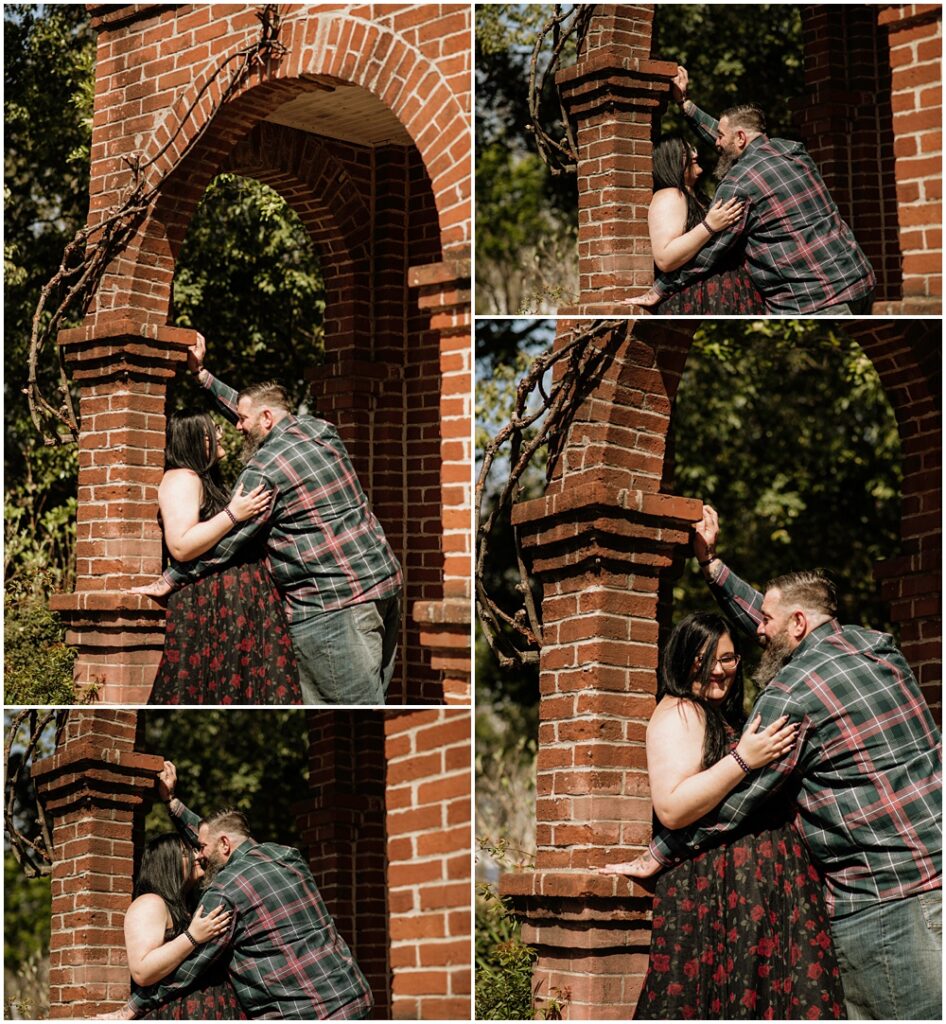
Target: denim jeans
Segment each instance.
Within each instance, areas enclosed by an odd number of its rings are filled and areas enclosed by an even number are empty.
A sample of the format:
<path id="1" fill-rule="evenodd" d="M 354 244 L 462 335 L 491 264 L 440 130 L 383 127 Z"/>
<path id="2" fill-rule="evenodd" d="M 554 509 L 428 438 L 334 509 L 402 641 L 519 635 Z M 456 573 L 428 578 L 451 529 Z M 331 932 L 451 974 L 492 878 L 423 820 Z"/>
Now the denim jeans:
<path id="1" fill-rule="evenodd" d="M 389 598 L 357 604 L 340 610 L 320 613 L 300 622 L 293 623 L 290 630 L 298 662 L 304 704 L 320 705 L 363 704 L 382 705 L 393 675 L 401 613 L 401 597 L 399 593 Z"/>
<path id="2" fill-rule="evenodd" d="M 934 890 L 891 902 L 885 902 L 832 921 L 831 929 L 842 977 L 849 1019 L 927 1020 L 942 1021 L 942 890 Z"/>

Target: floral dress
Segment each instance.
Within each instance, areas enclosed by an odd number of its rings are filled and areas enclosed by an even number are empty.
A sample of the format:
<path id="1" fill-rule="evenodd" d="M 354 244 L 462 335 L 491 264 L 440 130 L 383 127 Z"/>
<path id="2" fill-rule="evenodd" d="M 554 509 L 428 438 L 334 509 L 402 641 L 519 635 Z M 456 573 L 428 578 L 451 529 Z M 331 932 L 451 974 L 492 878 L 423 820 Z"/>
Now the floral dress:
<path id="1" fill-rule="evenodd" d="M 840 973 L 834 952 L 821 881 L 802 839 L 790 822 L 791 809 L 772 800 L 733 837 L 660 875 L 655 890 L 650 961 L 634 1019 L 646 1020 L 791 1020 L 846 1019 Z"/>
<path id="2" fill-rule="evenodd" d="M 302 704 L 298 670 L 281 598 L 263 561 L 248 560 L 205 576 L 171 594 L 168 600 L 164 649 L 148 704 Z"/>
<path id="3" fill-rule="evenodd" d="M 725 256 L 713 273 L 707 274 L 667 298 L 652 309 L 655 315 L 686 314 L 766 314 L 765 300 L 752 281 L 742 253 L 734 252 Z"/>

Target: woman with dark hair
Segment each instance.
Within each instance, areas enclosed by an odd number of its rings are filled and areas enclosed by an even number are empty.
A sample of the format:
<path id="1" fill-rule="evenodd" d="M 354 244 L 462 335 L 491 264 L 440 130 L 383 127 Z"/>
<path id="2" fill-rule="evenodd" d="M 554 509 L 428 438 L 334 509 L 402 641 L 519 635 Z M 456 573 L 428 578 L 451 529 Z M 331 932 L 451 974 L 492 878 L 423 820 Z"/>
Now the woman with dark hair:
<path id="1" fill-rule="evenodd" d="M 844 1001 L 820 879 L 793 824 L 789 802 L 770 805 L 724 841 L 658 876 L 654 901 L 650 962 L 636 1010 L 636 1019 L 844 1019 Z M 799 725 L 781 718 L 762 731 L 757 717 L 744 732 L 743 685 L 740 657 L 725 619 L 714 613 L 696 613 L 679 622 L 662 655 L 658 684 L 658 701 L 645 737 L 654 812 L 662 825 L 675 830 L 705 817 L 750 773 L 778 759 L 791 749 Z M 625 874 L 630 863 L 604 866 L 604 874 Z"/>
<path id="2" fill-rule="evenodd" d="M 241 559 L 174 592 L 168 597 L 164 651 L 149 699 L 150 704 L 301 704 L 301 688 L 283 603 L 262 560 L 262 550 L 250 548 Z M 237 524 L 265 511 L 273 495 L 261 485 L 245 495 L 241 484 L 231 497 L 223 486 L 219 462 L 226 454 L 220 442 L 221 431 L 209 414 L 173 414 L 168 421 L 164 474 L 158 492 L 159 514 L 169 555 L 178 562 L 190 561 L 209 550 Z M 150 587 L 136 589 L 148 594 Z"/>
<path id="3" fill-rule="evenodd" d="M 654 261 L 659 271 L 668 273 L 679 269 L 689 262 L 718 232 L 739 222 L 744 213 L 742 201 L 735 198 L 709 206 L 698 193 L 696 186 L 702 172 L 695 149 L 680 136 L 670 135 L 658 142 L 653 153 L 653 195 L 648 215 L 648 224 Z M 658 314 L 677 313 L 766 313 L 765 301 L 755 287 L 744 264 L 744 255 L 738 247 L 718 270 L 670 296 L 652 310 Z"/>
<path id="4" fill-rule="evenodd" d="M 128 962 L 133 988 L 143 988 L 154 984 L 169 975 L 199 946 L 226 933 L 230 925 L 230 915 L 220 906 L 205 915 L 196 907 L 198 884 L 203 872 L 192 848 L 176 833 L 168 833 L 151 840 L 145 847 L 131 905 L 126 913 L 124 927 Z M 202 976 L 200 986 L 169 1001 L 159 1008 L 144 1015 L 144 1019 L 174 1020 L 227 1019 L 247 1019 L 230 980 L 223 960 Z"/>

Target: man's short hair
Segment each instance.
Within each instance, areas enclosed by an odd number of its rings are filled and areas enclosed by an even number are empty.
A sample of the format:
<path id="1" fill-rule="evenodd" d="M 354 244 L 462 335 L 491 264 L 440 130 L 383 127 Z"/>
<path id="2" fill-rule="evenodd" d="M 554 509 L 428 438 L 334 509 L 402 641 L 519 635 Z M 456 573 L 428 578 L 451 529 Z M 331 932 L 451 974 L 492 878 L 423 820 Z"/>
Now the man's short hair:
<path id="1" fill-rule="evenodd" d="M 253 839 L 248 821 L 244 813 L 232 808 L 226 808 L 217 811 L 202 820 L 212 834 L 224 833 L 239 836 L 249 839 Z"/>
<path id="2" fill-rule="evenodd" d="M 272 380 L 252 385 L 240 391 L 238 395 L 238 401 L 245 398 L 249 399 L 254 407 L 258 405 L 265 405 L 279 408 L 291 413 L 288 396 L 284 387 L 275 380 Z"/>
<path id="3" fill-rule="evenodd" d="M 833 581 L 822 570 L 809 570 L 785 574 L 770 580 L 765 587 L 765 592 L 775 588 L 780 592 L 781 602 L 790 604 L 821 613 L 833 618 L 837 616 L 838 601 L 837 590 Z"/>
<path id="4" fill-rule="evenodd" d="M 728 119 L 731 128 L 740 128 L 745 131 L 766 134 L 767 130 L 766 118 L 762 109 L 755 103 L 737 105 L 729 108 L 720 115 L 720 121 L 724 117 Z"/>

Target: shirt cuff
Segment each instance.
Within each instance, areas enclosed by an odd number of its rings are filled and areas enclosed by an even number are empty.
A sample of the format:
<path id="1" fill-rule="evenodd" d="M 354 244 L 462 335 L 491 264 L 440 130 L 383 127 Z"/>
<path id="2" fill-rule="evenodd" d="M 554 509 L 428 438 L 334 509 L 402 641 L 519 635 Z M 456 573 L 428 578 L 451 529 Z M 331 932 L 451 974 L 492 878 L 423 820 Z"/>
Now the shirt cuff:
<path id="1" fill-rule="evenodd" d="M 171 587 L 172 591 L 178 590 L 186 580 L 186 578 L 182 579 L 175 572 L 173 568 L 169 566 L 162 574 L 162 579 Z"/>
<path id="2" fill-rule="evenodd" d="M 666 868 L 674 865 L 676 861 L 668 856 L 657 844 L 655 840 L 652 840 L 649 846 L 649 854 L 662 866 Z"/>

